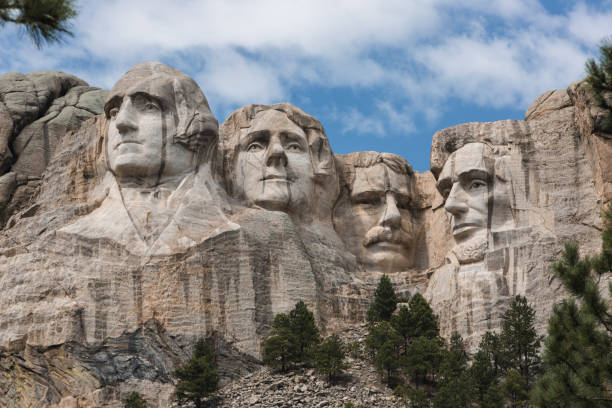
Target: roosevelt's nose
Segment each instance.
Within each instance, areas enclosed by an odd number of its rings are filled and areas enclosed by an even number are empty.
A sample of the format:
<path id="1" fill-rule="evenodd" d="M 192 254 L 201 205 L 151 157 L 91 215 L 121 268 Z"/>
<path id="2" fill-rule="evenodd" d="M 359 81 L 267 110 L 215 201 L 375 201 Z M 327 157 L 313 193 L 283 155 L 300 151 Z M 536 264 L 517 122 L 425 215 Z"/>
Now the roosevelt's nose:
<path id="1" fill-rule="evenodd" d="M 399 226 L 401 221 L 401 215 L 399 211 L 395 197 L 393 193 L 386 193 L 385 200 L 384 211 L 379 221 L 382 226 L 393 228 Z"/>
<path id="2" fill-rule="evenodd" d="M 131 102 L 128 97 L 127 99 L 121 106 L 115 118 L 115 125 L 120 133 L 125 133 L 137 129 L 137 125 L 134 119 L 132 112 L 132 106 Z"/>
<path id="3" fill-rule="evenodd" d="M 464 197 L 465 192 L 458 182 L 453 185 L 445 203 L 445 210 L 454 215 L 458 215 L 467 211 L 468 207 Z"/>
<path id="4" fill-rule="evenodd" d="M 266 159 L 266 166 L 285 167 L 287 164 L 287 157 L 283 146 L 281 142 L 278 137 L 272 136 L 270 140 L 269 144 L 267 148 Z"/>

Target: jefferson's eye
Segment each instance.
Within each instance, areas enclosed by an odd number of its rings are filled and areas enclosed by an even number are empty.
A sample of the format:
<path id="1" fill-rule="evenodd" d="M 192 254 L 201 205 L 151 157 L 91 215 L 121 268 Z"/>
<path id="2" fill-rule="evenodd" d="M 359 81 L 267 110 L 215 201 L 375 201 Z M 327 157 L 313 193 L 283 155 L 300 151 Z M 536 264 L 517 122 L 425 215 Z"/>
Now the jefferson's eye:
<path id="1" fill-rule="evenodd" d="M 110 109 L 109 114 L 110 118 L 115 119 L 119 111 L 119 108 L 115 107 L 115 108 Z"/>
<path id="2" fill-rule="evenodd" d="M 257 152 L 263 150 L 264 150 L 264 146 L 261 143 L 257 142 L 252 142 L 252 143 L 248 145 L 247 150 L 249 152 Z"/>
<path id="3" fill-rule="evenodd" d="M 446 188 L 441 191 L 441 195 L 445 198 L 447 198 L 450 194 L 451 190 L 450 188 Z"/>
<path id="4" fill-rule="evenodd" d="M 485 181 L 478 179 L 474 179 L 469 185 L 469 190 L 474 191 L 472 190 L 477 190 L 482 188 L 486 188 L 487 187 L 487 183 Z"/>
<path id="5" fill-rule="evenodd" d="M 286 148 L 287 151 L 294 152 L 300 152 L 302 151 L 302 147 L 297 143 L 290 143 Z"/>

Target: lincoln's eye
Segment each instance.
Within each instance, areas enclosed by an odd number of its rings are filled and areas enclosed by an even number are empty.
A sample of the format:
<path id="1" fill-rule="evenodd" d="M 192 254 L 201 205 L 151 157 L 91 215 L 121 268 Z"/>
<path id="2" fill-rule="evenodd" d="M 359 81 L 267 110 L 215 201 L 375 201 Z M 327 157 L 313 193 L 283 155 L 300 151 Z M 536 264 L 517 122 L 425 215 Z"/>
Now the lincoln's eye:
<path id="1" fill-rule="evenodd" d="M 473 191 L 488 187 L 487 186 L 487 183 L 483 180 L 479 179 L 473 179 L 469 185 L 469 190 Z"/>
<path id="2" fill-rule="evenodd" d="M 300 152 L 302 151 L 302 147 L 297 143 L 290 143 L 286 148 L 287 151 L 294 152 Z"/>
<path id="3" fill-rule="evenodd" d="M 264 146 L 260 143 L 258 142 L 253 142 L 248 145 L 247 150 L 249 152 L 256 152 L 264 150 Z"/>

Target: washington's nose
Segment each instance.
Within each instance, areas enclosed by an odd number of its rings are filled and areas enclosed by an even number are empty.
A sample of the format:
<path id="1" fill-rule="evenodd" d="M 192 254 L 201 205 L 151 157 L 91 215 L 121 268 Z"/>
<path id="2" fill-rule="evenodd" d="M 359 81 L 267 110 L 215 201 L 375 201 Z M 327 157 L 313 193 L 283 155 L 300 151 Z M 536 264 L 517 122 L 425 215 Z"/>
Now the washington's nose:
<path id="1" fill-rule="evenodd" d="M 379 222 L 382 225 L 388 227 L 396 227 L 400 224 L 401 220 L 401 215 L 399 211 L 395 197 L 393 193 L 387 193 L 385 199 L 385 206 L 384 211 Z"/>
<path id="2" fill-rule="evenodd" d="M 280 141 L 276 138 L 272 136 L 267 150 L 266 163 L 267 166 L 272 166 L 285 167 L 287 164 L 287 157 L 284 149 Z"/>
<path id="3" fill-rule="evenodd" d="M 129 100 L 124 103 L 120 107 L 115 120 L 115 125 L 120 133 L 125 133 L 137 129 L 137 125 L 133 118 L 133 116 L 131 113 L 131 104 Z"/>
<path id="4" fill-rule="evenodd" d="M 444 206 L 446 210 L 453 215 L 457 215 L 465 212 L 469 209 L 463 197 L 464 192 L 459 183 L 455 183 L 452 188 L 447 198 Z"/>

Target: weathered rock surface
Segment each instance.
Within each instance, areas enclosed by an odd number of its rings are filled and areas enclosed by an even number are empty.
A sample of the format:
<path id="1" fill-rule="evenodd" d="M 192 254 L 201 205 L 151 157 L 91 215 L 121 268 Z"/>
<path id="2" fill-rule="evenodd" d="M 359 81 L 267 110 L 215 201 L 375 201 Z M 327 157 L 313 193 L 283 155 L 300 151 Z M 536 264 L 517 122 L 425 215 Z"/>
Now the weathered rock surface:
<path id="1" fill-rule="evenodd" d="M 458 330 L 472 349 L 486 330 L 498 330 L 500 318 L 514 294 L 524 295 L 536 310 L 537 328 L 543 332 L 552 304 L 565 296 L 549 267 L 568 239 L 578 240 L 584 253 L 596 252 L 600 245 L 600 208 L 612 198 L 612 138 L 595 130 L 599 116 L 580 83 L 540 96 L 521 120 L 463 124 L 435 133 L 431 154 L 431 172 L 414 172 L 401 156 L 371 152 L 334 156 L 322 125 L 314 117 L 289 104 L 250 105 L 235 112 L 219 129 L 199 86 L 185 74 L 159 63 L 142 63 L 124 75 L 110 93 L 92 88 L 76 78 L 59 73 L 8 74 L 0 78 L 0 203 L 3 209 L 0 247 L 0 405 L 10 407 L 37 406 L 121 406 L 121 400 L 135 389 L 158 407 L 171 406 L 175 368 L 187 359 L 197 338 L 213 337 L 224 384 L 225 406 L 339 406 L 345 396 L 363 406 L 393 406 L 399 402 L 382 388 L 368 363 L 356 361 L 348 383 L 331 387 L 307 373 L 296 374 L 294 385 L 265 370 L 257 372 L 262 340 L 268 335 L 274 314 L 290 310 L 298 300 L 306 301 L 324 332 L 338 332 L 363 321 L 379 277 L 388 274 L 401 297 L 423 292 L 439 315 L 444 336 Z"/>

